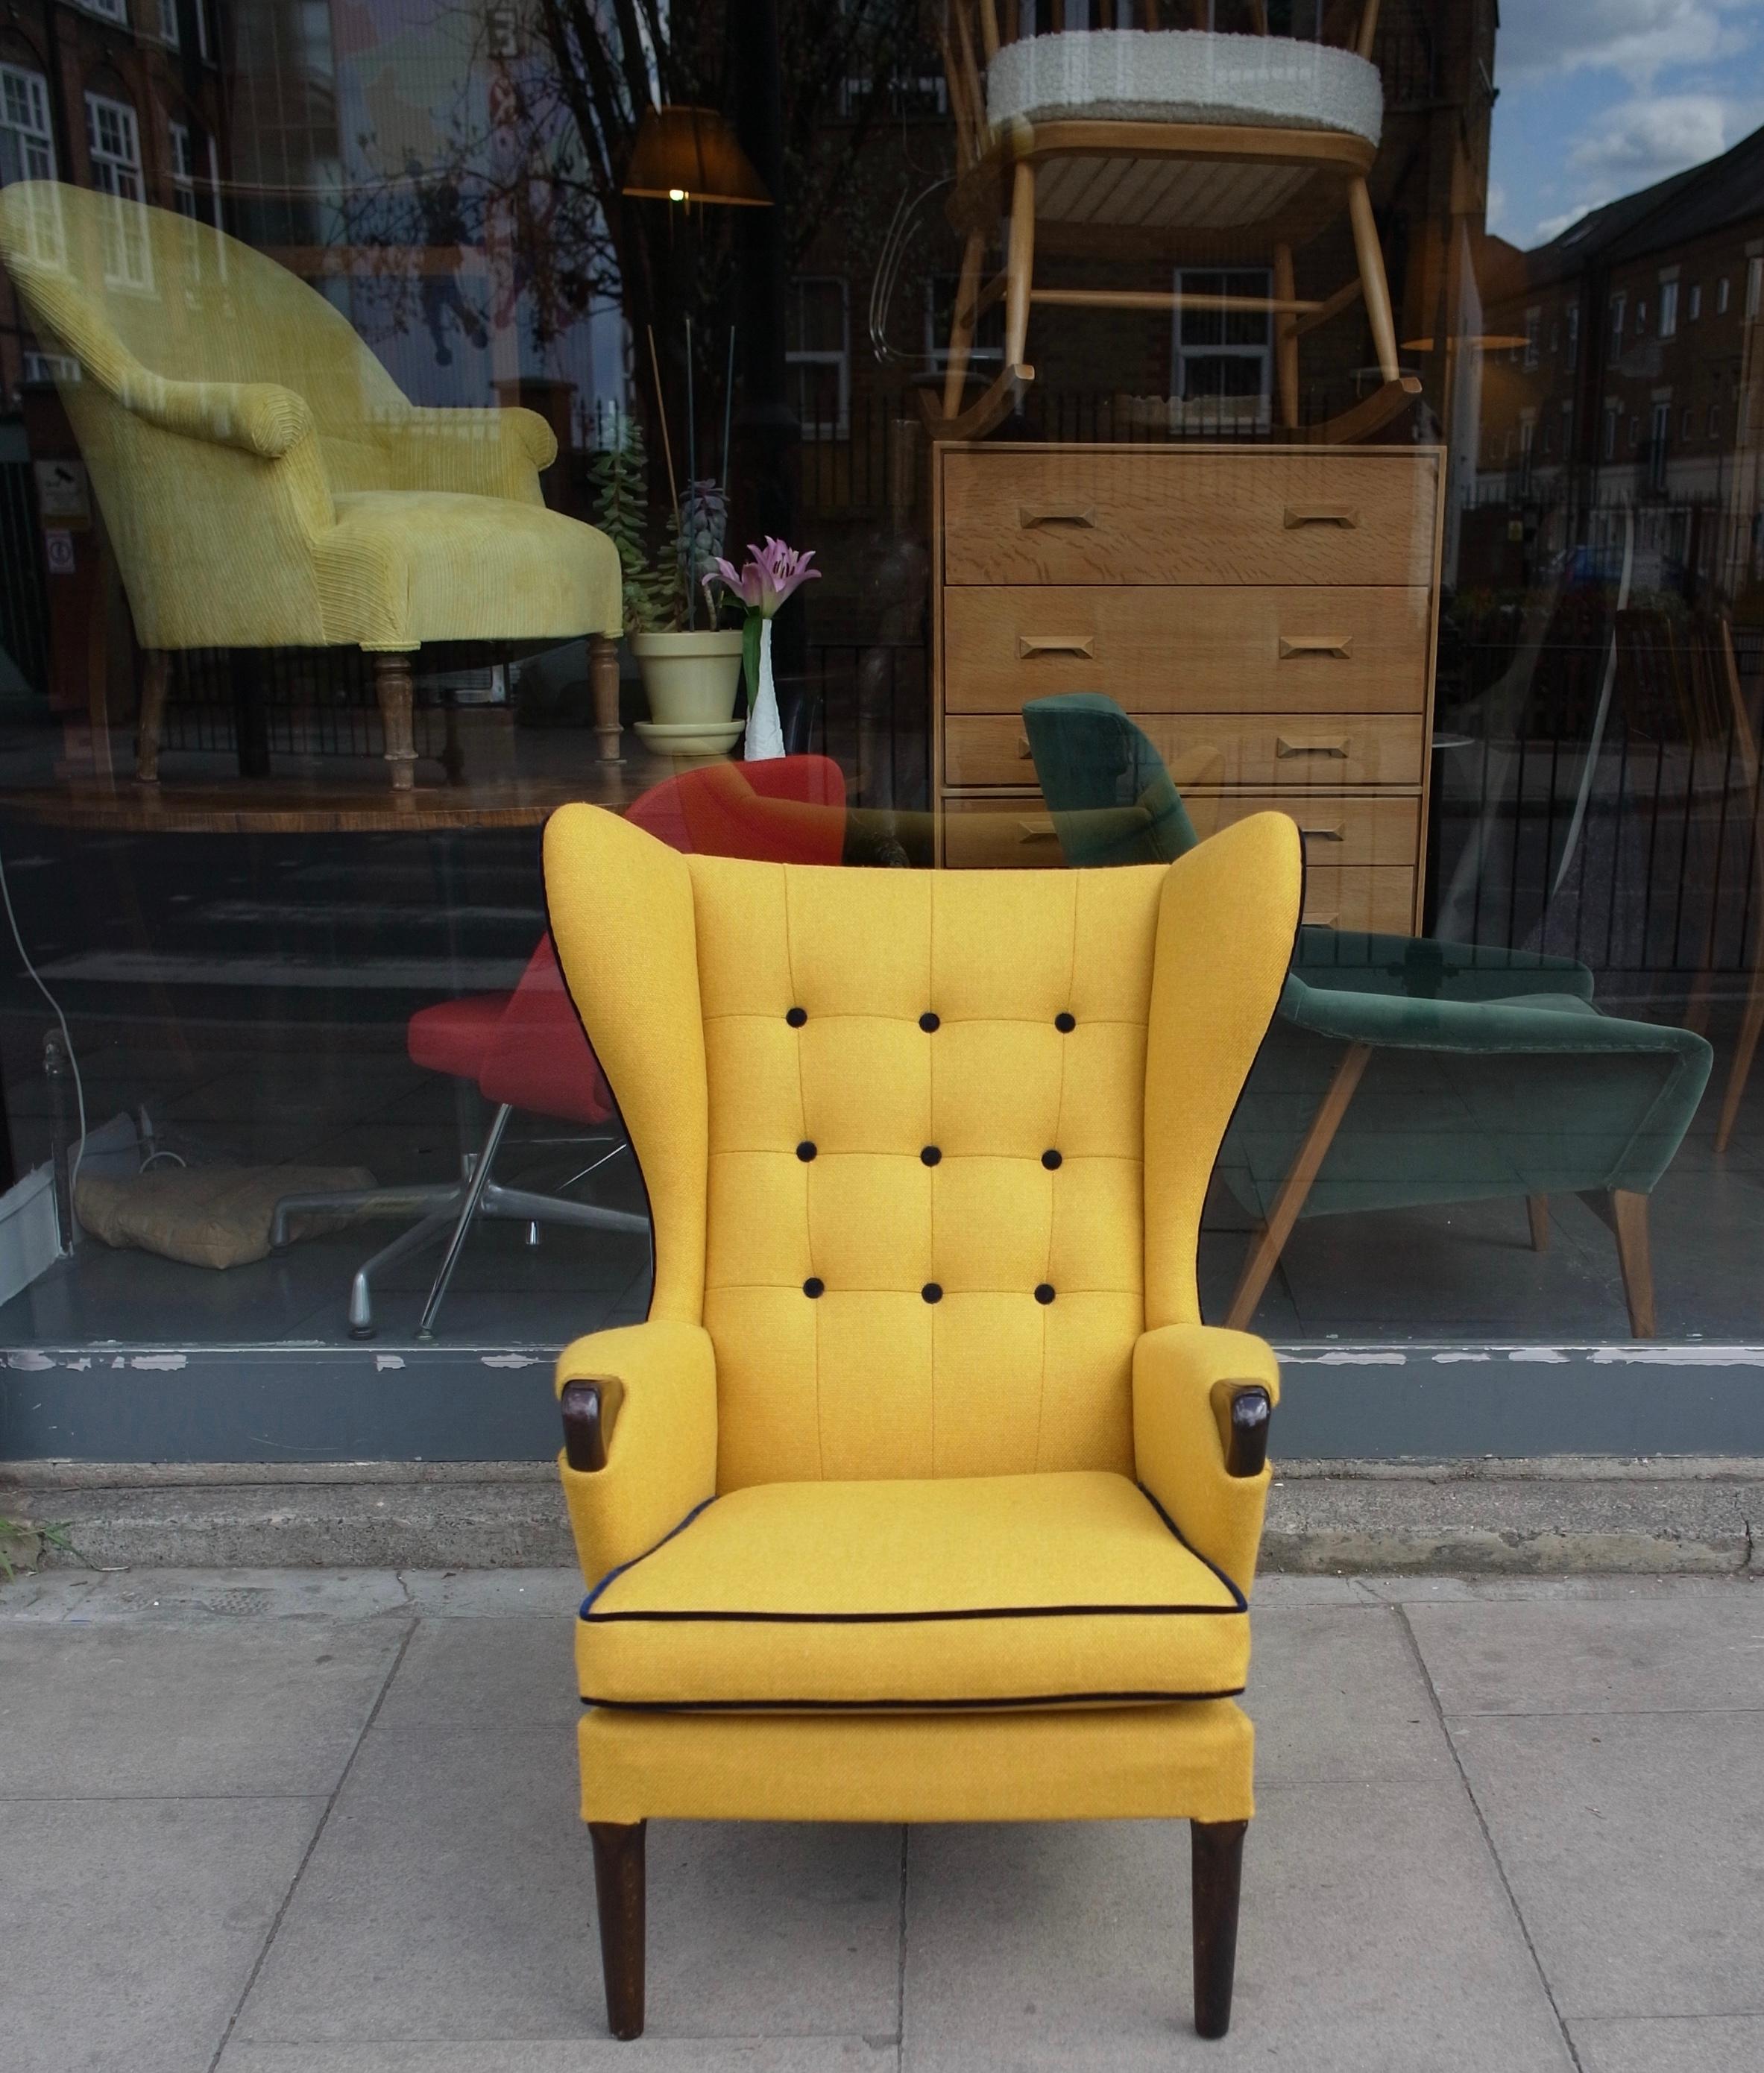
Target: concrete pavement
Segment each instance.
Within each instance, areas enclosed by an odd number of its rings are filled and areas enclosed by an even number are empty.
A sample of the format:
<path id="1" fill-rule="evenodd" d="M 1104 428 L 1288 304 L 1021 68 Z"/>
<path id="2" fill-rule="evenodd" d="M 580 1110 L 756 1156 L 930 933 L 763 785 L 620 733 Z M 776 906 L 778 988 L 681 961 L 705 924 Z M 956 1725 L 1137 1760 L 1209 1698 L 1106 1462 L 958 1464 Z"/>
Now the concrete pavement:
<path id="1" fill-rule="evenodd" d="M 588 1851 L 575 1819 L 570 1618 L 580 1586 L 568 1572 L 54 1571 L 0 1588 L 0 2073 L 589 2073 L 608 2067 L 794 2073 L 1258 2067 L 1330 2073 L 1754 2073 L 1764 2054 L 1764 1585 L 1724 1578 L 1267 1577 L 1258 1590 L 1250 1708 L 1259 1729 L 1259 1818 L 1250 1836 L 1234 2031 L 1208 2046 L 1189 2027 L 1186 1836 L 1177 1824 L 934 1828 L 653 1826 L 650 1836 L 649 2031 L 629 2046 L 604 2035 Z"/>

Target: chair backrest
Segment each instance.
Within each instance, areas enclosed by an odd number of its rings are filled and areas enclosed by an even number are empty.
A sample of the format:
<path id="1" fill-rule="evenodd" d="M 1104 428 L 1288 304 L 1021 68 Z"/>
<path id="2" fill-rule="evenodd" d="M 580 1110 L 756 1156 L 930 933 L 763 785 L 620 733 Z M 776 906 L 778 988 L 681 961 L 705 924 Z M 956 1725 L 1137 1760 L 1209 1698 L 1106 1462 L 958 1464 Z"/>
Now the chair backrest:
<path id="1" fill-rule="evenodd" d="M 1024 704 L 1022 715 L 1038 781 L 1052 813 L 1064 860 L 1071 867 L 1088 867 L 1172 861 L 1195 847 L 1200 838 L 1157 748 L 1115 702 L 1100 693 L 1055 694 Z"/>
<path id="2" fill-rule="evenodd" d="M 299 395 L 312 410 L 329 486 L 336 490 L 388 486 L 373 427 L 409 415 L 408 400 L 346 318 L 318 292 L 266 255 L 203 224 L 167 211 L 55 182 L 27 182 L 0 190 L 0 250 L 44 343 L 79 361 L 84 378 L 63 389 L 89 459 L 84 417 L 126 410 L 115 393 L 138 370 L 171 381 L 280 384 Z"/>
<path id="3" fill-rule="evenodd" d="M 627 820 L 679 851 L 775 862 L 838 864 L 841 860 L 845 829 L 846 785 L 839 764 L 824 756 L 801 755 L 740 764 L 720 760 L 682 773 L 652 788 L 628 809 Z"/>
<path id="4" fill-rule="evenodd" d="M 1300 863 L 1293 824 L 1271 814 L 1245 820 L 1171 867 L 1086 872 L 832 870 L 674 855 L 612 814 L 573 806 L 553 817 L 545 841 L 548 900 L 563 970 L 628 1126 L 656 1218 L 657 1276 L 651 1315 L 704 1324 L 716 1348 L 721 1488 L 784 1478 L 907 1477 L 1131 1466 L 1131 1362 L 1142 1329 L 1198 1318 L 1194 1251 L 1210 1167 L 1284 977 L 1297 917 Z"/>

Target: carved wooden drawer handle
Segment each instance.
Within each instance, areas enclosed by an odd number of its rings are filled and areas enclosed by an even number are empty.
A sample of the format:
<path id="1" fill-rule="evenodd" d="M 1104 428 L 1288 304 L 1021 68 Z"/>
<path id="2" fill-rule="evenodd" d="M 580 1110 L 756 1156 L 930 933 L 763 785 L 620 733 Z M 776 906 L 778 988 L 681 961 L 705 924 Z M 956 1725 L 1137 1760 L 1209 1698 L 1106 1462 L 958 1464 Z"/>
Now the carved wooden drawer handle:
<path id="1" fill-rule="evenodd" d="M 1285 529 L 1291 530 L 1312 525 L 1336 525 L 1346 530 L 1357 529 L 1359 524 L 1358 508 L 1350 505 L 1289 505 L 1284 506 L 1284 523 Z"/>
<path id="2" fill-rule="evenodd" d="M 1280 635 L 1278 643 L 1279 656 L 1282 660 L 1305 656 L 1321 656 L 1348 659 L 1351 657 L 1352 637 L 1349 635 Z"/>
<path id="3" fill-rule="evenodd" d="M 1304 925 L 1331 928 L 1337 926 L 1338 915 L 1336 910 L 1313 912 L 1308 909 L 1300 916 Z"/>
<path id="4" fill-rule="evenodd" d="M 1276 758 L 1280 760 L 1311 756 L 1347 759 L 1350 754 L 1348 737 L 1331 737 L 1311 740 L 1296 740 L 1277 735 L 1276 743 Z"/>
<path id="5" fill-rule="evenodd" d="M 1054 839 L 1057 832 L 1053 819 L 1049 817 L 1019 819 L 1020 839 L 1024 843 Z"/>
<path id="6" fill-rule="evenodd" d="M 1019 634 L 1016 649 L 1020 660 L 1037 654 L 1060 654 L 1079 656 L 1094 659 L 1094 634 Z"/>
<path id="7" fill-rule="evenodd" d="M 1032 760 L 1032 751 L 1026 735 L 1018 734 L 1016 743 L 1016 753 L 1018 760 Z"/>
<path id="8" fill-rule="evenodd" d="M 1345 841 L 1345 830 L 1341 823 L 1327 826 L 1308 826 L 1300 822 L 1299 828 L 1302 840 L 1340 843 Z"/>
<path id="9" fill-rule="evenodd" d="M 1067 525 L 1093 530 L 1097 521 L 1094 506 L 1074 509 L 1046 508 L 1019 505 L 1019 527 L 1027 529 L 1050 525 Z"/>

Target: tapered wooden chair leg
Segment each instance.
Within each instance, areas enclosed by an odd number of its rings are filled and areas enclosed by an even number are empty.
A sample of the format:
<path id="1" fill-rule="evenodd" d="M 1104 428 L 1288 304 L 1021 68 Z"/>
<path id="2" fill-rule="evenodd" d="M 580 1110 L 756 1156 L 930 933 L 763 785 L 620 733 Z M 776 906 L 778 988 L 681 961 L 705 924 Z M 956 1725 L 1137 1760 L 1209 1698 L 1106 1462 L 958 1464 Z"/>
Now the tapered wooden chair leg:
<path id="1" fill-rule="evenodd" d="M 1192 1883 L 1195 2026 L 1201 2038 L 1222 2038 L 1230 2027 L 1234 1983 L 1243 1854 L 1247 1822 L 1240 1821 L 1211 1824 L 1191 1821 Z"/>
<path id="2" fill-rule="evenodd" d="M 630 1824 L 589 1823 L 592 1845 L 608 2026 L 616 2038 L 629 2041 L 641 2036 L 645 2025 L 645 1823 Z"/>
<path id="3" fill-rule="evenodd" d="M 1651 1339 L 1655 1336 L 1656 1324 L 1648 1221 L 1648 1197 L 1638 1192 L 1613 1189 L 1610 1204 L 1633 1337 L 1638 1339 Z"/>
<path id="4" fill-rule="evenodd" d="M 1527 1197 L 1531 1246 L 1536 1252 L 1544 1253 L 1548 1251 L 1550 1235 L 1550 1216 L 1548 1196 L 1535 1194 Z"/>

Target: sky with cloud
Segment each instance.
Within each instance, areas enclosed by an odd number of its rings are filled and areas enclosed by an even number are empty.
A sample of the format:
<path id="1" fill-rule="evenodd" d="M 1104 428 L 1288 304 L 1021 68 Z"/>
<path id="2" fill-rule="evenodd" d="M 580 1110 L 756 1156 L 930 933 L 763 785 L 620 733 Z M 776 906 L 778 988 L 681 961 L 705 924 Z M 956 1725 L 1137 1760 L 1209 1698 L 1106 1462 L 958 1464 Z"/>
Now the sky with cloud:
<path id="1" fill-rule="evenodd" d="M 1720 153 L 1764 122 L 1764 0 L 1503 0 L 1497 52 L 1488 227 L 1523 247 L 1547 240 L 1585 211 Z"/>

